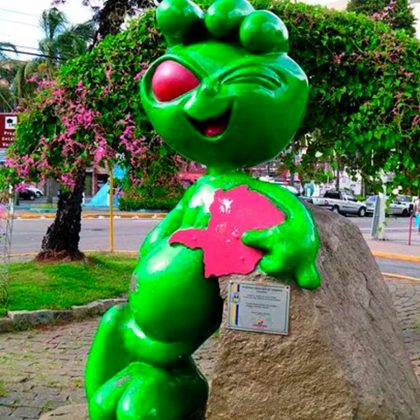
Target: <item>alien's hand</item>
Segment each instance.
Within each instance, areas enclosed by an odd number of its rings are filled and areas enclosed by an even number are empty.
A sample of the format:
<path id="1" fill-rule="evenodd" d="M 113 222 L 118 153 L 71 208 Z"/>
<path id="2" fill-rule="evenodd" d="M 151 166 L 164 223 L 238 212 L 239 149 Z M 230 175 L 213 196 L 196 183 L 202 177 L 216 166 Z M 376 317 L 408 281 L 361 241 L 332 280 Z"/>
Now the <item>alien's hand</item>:
<path id="1" fill-rule="evenodd" d="M 316 255 L 319 245 L 319 241 L 313 226 L 305 226 L 290 219 L 281 224 L 265 230 L 253 230 L 245 232 L 242 237 L 244 244 L 256 248 L 264 250 L 266 252 L 259 264 L 260 269 L 267 274 L 272 276 L 279 277 L 290 273 L 294 273 L 297 285 L 300 287 L 308 289 L 314 289 L 320 286 L 320 277 L 315 264 Z"/>

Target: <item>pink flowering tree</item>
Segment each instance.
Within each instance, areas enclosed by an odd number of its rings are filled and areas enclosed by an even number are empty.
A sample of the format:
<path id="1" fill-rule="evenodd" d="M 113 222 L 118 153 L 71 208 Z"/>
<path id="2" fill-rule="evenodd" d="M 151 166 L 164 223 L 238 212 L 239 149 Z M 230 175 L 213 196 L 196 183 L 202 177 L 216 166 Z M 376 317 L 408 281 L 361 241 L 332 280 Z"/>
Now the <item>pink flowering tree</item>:
<path id="1" fill-rule="evenodd" d="M 414 27 L 415 19 L 412 8 L 408 0 L 351 0 L 347 6 L 347 10 L 365 14 L 375 20 L 386 22 L 392 29 L 403 29 L 409 34 L 413 36 L 415 35 L 415 29 Z"/>
<path id="2" fill-rule="evenodd" d="M 154 133 L 143 112 L 139 96 L 139 83 L 146 67 L 160 52 L 155 46 L 157 39 L 156 31 L 150 28 L 152 15 L 148 14 L 129 30 L 114 37 L 109 36 L 89 53 L 76 59 L 62 67 L 56 81 L 41 81 L 34 100 L 21 112 L 16 141 L 9 151 L 6 170 L 1 178 L 4 185 L 53 178 L 61 184 L 61 190 L 56 217 L 43 239 L 38 260 L 65 259 L 80 259 L 84 257 L 79 248 L 79 238 L 81 226 L 81 207 L 86 169 L 95 165 L 106 167 L 118 163 L 128 169 L 128 182 L 145 196 L 157 190 L 162 194 L 178 196 L 181 188 L 177 176 L 180 160 Z"/>
<path id="3" fill-rule="evenodd" d="M 372 188 L 381 188 L 380 170 L 396 174 L 393 182 L 416 195 L 420 191 L 418 137 L 420 124 L 418 98 L 419 42 L 403 31 L 394 31 L 384 23 L 358 14 L 333 11 L 298 3 L 257 0 L 255 4 L 268 8 L 283 19 L 290 32 L 291 51 L 308 76 L 311 88 L 307 115 L 289 153 L 282 156 L 284 167 L 300 174 L 302 179 L 311 179 L 314 171 L 321 168 L 322 163 L 360 173 Z M 155 134 L 145 115 L 139 97 L 139 82 L 147 66 L 163 52 L 164 44 L 155 27 L 153 12 L 146 12 L 129 29 L 115 36 L 107 36 L 88 54 L 71 62 L 61 69 L 57 82 L 43 87 L 21 118 L 17 141 L 10 153 L 8 181 L 54 176 L 66 189 L 61 196 L 56 219 L 44 238 L 41 256 L 49 255 L 78 256 L 81 193 L 85 169 L 95 163 L 120 161 L 130 170 L 126 200 L 136 194 L 152 203 L 158 202 L 159 197 L 176 197 L 179 192 L 176 174 L 182 162 Z M 305 150 L 299 162 L 295 160 L 297 152 Z"/>

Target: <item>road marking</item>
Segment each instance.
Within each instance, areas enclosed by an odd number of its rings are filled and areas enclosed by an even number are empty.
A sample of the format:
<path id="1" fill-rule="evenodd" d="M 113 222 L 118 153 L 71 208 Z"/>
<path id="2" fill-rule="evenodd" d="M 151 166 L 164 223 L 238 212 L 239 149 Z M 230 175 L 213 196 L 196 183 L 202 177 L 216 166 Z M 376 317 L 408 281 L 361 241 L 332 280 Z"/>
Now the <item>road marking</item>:
<path id="1" fill-rule="evenodd" d="M 408 276 L 396 274 L 394 273 L 386 273 L 382 272 L 383 275 L 387 277 L 390 277 L 395 278 L 401 280 L 407 280 L 411 281 L 420 282 L 420 278 Z"/>
<path id="2" fill-rule="evenodd" d="M 404 232 L 408 231 L 408 228 L 400 227 L 398 228 L 387 228 L 386 227 L 385 232 L 393 231 Z M 363 232 L 371 232 L 371 228 L 360 228 L 359 226 L 359 230 Z"/>
<path id="3" fill-rule="evenodd" d="M 115 214 L 114 218 L 125 219 L 161 219 L 167 216 L 168 213 L 120 213 L 116 215 Z M 27 213 L 28 214 L 23 213 L 19 214 L 15 214 L 14 217 L 15 220 L 32 220 L 47 219 L 51 220 L 56 218 L 56 213 L 35 214 Z M 82 215 L 82 219 L 108 219 L 109 215 L 106 213 L 97 214 L 99 213 L 87 213 Z"/>
<path id="4" fill-rule="evenodd" d="M 395 253 L 390 253 L 378 251 L 374 251 L 373 250 L 372 255 L 378 258 L 382 258 L 387 259 L 404 261 L 420 263 L 420 257 L 418 257 L 411 255 L 407 255 Z"/>
<path id="5" fill-rule="evenodd" d="M 116 217 L 114 218 L 117 223 L 122 222 L 131 221 L 133 220 L 137 222 L 146 222 L 151 223 L 149 222 L 155 223 L 161 219 L 157 218 L 128 218 Z M 52 219 L 38 217 L 33 219 L 19 218 L 14 219 L 14 223 L 19 222 L 31 222 L 36 221 L 47 222 L 51 223 Z M 88 222 L 95 222 L 99 221 L 101 222 L 108 221 L 108 218 L 103 217 L 105 218 L 83 218 L 82 220 L 82 224 Z"/>

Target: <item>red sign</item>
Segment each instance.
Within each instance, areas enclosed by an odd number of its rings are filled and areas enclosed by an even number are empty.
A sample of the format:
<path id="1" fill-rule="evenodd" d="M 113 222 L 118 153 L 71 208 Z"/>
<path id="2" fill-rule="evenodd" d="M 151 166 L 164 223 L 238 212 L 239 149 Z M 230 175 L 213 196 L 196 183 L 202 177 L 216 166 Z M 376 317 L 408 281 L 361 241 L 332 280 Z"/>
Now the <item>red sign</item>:
<path id="1" fill-rule="evenodd" d="M 0 113 L 0 149 L 4 148 L 8 148 L 13 142 L 15 138 L 15 132 L 18 118 L 16 113 Z"/>

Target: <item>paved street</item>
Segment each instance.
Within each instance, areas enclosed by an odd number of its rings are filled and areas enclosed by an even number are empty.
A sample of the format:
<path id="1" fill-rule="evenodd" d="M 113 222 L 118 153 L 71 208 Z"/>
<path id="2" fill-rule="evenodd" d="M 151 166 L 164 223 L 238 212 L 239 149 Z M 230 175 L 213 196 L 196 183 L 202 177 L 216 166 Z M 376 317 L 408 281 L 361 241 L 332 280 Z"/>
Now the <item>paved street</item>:
<path id="1" fill-rule="evenodd" d="M 13 228 L 12 249 L 12 254 L 17 254 L 31 252 L 36 252 L 39 250 L 42 238 L 46 231 L 52 220 L 35 219 L 31 220 L 15 220 Z M 115 219 L 115 248 L 118 250 L 124 250 L 137 251 L 144 238 L 150 231 L 160 220 L 156 219 L 152 220 L 148 219 Z M 109 219 L 83 219 L 82 224 L 81 239 L 80 246 L 82 250 L 108 250 L 108 234 Z"/>
<path id="2" fill-rule="evenodd" d="M 15 220 L 14 227 L 12 249 L 12 254 L 18 254 L 38 251 L 43 237 L 52 220 L 38 219 L 31 220 Z M 137 251 L 145 236 L 160 221 L 157 219 L 115 219 L 115 249 L 122 250 Z M 108 219 L 84 219 L 82 223 L 81 250 L 108 250 Z M 369 241 L 369 246 L 373 245 L 381 249 L 391 244 L 397 246 L 402 244 L 406 245 L 408 236 L 408 218 L 388 218 L 387 234 L 391 240 L 386 242 L 373 243 Z M 420 278 L 420 264 L 411 262 L 377 259 L 382 271 L 388 273 L 394 273 L 407 276 Z M 352 217 L 348 218 L 360 228 L 366 239 L 369 239 L 371 218 Z M 420 256 L 420 235 L 413 230 L 411 253 Z"/>
<path id="3" fill-rule="evenodd" d="M 7 420 L 38 419 L 41 412 L 47 411 L 63 405 L 84 402 L 83 379 L 83 372 L 87 353 L 98 323 L 98 318 L 86 321 L 24 332 L 0 334 L 0 379 L 5 388 L 4 396 L 0 396 L 0 419 Z M 405 343 L 416 374 L 420 381 L 420 289 L 416 283 L 388 279 L 387 283 L 391 292 L 400 322 Z M 211 380 L 213 369 L 217 338 L 212 338 L 194 356 L 207 377 Z"/>

